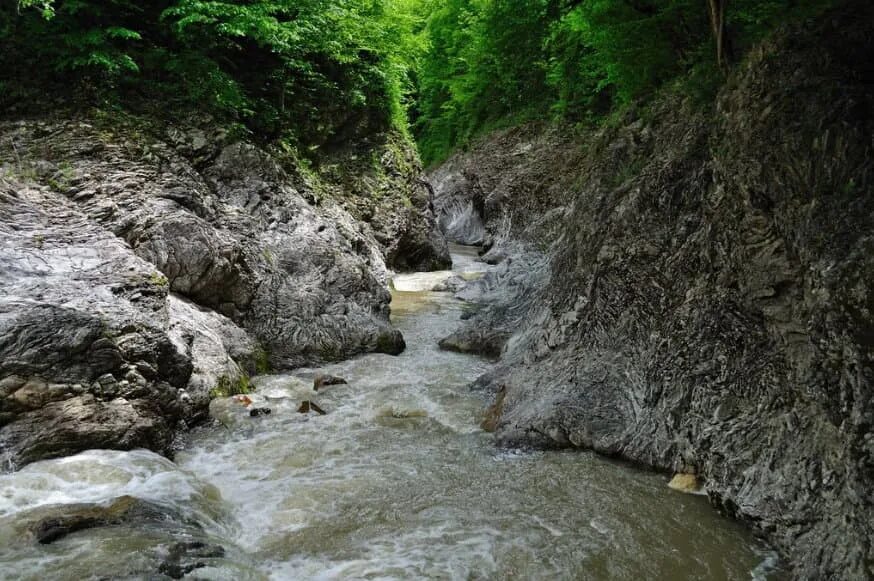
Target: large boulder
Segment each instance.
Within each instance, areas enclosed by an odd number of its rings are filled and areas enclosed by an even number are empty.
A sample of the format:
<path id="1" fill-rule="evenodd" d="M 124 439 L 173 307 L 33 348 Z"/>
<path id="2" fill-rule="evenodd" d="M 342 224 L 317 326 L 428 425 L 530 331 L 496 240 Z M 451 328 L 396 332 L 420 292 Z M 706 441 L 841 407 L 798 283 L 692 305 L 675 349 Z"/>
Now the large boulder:
<path id="1" fill-rule="evenodd" d="M 56 121 L 23 121 L 0 123 L 0 137 L 14 146 L 0 150 L 0 451 L 10 466 L 93 447 L 168 450 L 176 430 L 205 417 L 212 390 L 245 385 L 247 374 L 337 360 L 369 350 L 397 354 L 405 347 L 402 335 L 389 324 L 388 259 L 401 266 L 400 252 L 420 252 L 410 266 L 439 266 L 445 243 L 434 227 L 428 195 L 410 198 L 408 193 L 347 192 L 302 169 L 299 161 L 231 137 L 207 123 L 199 129 L 172 127 L 120 115 Z M 365 195 L 381 216 L 398 204 L 406 210 L 378 228 L 360 221 L 344 208 L 345 198 Z M 391 190 L 392 183 L 417 184 L 417 165 L 398 167 L 387 157 L 384 178 L 370 185 Z M 377 234 L 398 239 L 407 247 L 388 246 Z"/>
<path id="2" fill-rule="evenodd" d="M 225 371 L 196 351 L 211 333 L 211 349 L 230 361 L 229 349 L 241 361 L 252 354 L 255 345 L 240 331 L 224 333 L 233 323 L 213 321 L 195 328 L 168 307 L 182 300 L 170 296 L 167 282 L 154 266 L 137 257 L 128 245 L 87 218 L 70 200 L 46 189 L 0 180 L 0 229 L 3 239 L 0 255 L 0 442 L 5 468 L 44 458 L 71 454 L 87 448 L 121 448 L 146 447 L 167 452 L 177 427 L 204 414 L 210 383 L 192 381 L 195 366 L 199 372 L 240 374 L 239 366 Z"/>

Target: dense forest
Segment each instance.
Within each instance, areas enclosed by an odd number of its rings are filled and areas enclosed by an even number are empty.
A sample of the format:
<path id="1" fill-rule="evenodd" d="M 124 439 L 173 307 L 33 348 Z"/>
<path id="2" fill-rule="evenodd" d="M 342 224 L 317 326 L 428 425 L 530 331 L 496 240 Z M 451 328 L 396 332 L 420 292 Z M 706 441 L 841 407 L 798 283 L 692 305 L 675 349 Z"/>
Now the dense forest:
<path id="1" fill-rule="evenodd" d="M 241 124 L 263 140 L 283 136 L 311 150 L 387 130 L 412 128 L 425 162 L 433 163 L 486 128 L 539 118 L 556 118 L 585 123 L 598 122 L 620 107 L 669 85 L 706 105 L 725 77 L 725 70 L 754 42 L 780 22 L 810 17 L 834 2 L 830 0 L 466 0 L 151 0 L 146 2 L 81 0 L 19 0 L 0 7 L 0 65 L 6 73 L 0 83 L 0 107 L 8 111 L 43 107 L 47 91 L 64 102 L 131 107 L 159 105 L 165 111 L 198 109 Z"/>

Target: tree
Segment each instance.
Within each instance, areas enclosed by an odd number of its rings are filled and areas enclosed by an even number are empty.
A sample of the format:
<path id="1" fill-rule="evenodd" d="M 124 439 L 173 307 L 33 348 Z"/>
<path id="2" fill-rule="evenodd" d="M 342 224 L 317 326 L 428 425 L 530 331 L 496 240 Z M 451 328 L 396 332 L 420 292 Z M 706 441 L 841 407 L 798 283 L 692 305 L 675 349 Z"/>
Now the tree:
<path id="1" fill-rule="evenodd" d="M 718 66 L 722 69 L 726 68 L 728 58 L 730 58 L 730 48 L 727 41 L 725 20 L 726 8 L 728 0 L 708 0 L 711 30 L 716 47 L 716 56 Z"/>

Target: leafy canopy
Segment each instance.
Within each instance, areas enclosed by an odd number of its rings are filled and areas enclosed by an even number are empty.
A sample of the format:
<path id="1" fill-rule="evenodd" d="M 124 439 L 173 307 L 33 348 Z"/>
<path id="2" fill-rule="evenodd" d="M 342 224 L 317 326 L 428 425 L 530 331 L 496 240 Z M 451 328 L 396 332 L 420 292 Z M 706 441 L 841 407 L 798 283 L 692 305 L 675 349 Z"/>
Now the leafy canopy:
<path id="1" fill-rule="evenodd" d="M 558 117 L 576 122 L 593 122 L 626 103 L 646 98 L 670 82 L 705 104 L 725 78 L 725 65 L 783 20 L 807 17 L 836 0 L 25 0 L 0 4 L 0 65 L 7 74 L 0 83 L 0 108 L 40 102 L 45 94 L 124 105 L 157 104 L 163 110 L 200 110 L 244 123 L 261 138 L 289 137 L 311 150 L 369 136 L 391 128 L 406 130 L 409 120 L 425 161 L 434 163 L 484 129 L 534 118 Z"/>
<path id="2" fill-rule="evenodd" d="M 410 91 L 409 72 L 417 49 L 411 29 L 417 22 L 413 8 L 418 3 L 407 0 L 23 0 L 0 6 L 0 66 L 12 73 L 0 96 L 0 106 L 23 105 L 50 86 L 86 101 L 118 102 L 124 105 L 158 103 L 165 108 L 196 109 L 242 121 L 262 137 L 291 136 L 310 148 L 393 128 L 405 129 L 404 102 Z"/>
<path id="3" fill-rule="evenodd" d="M 419 69 L 419 99 L 415 130 L 425 161 L 435 162 L 478 133 L 496 125 L 556 115 L 572 121 L 593 121 L 621 105 L 646 97 L 671 81 L 682 79 L 683 89 L 699 100 L 708 101 L 725 77 L 717 65 L 713 29 L 707 0 L 435 0 L 426 4 L 428 49 Z M 708 0 L 725 7 L 725 49 L 737 56 L 782 21 L 805 17 L 829 5 L 831 0 Z"/>

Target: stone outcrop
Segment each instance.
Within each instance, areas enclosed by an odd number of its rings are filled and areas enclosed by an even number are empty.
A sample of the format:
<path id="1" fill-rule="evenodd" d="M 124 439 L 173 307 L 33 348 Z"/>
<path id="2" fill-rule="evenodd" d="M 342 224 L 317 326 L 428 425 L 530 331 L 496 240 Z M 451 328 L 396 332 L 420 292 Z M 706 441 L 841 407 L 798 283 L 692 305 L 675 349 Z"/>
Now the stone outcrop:
<path id="1" fill-rule="evenodd" d="M 874 301 L 874 197 L 873 193 L 874 71 L 871 67 L 874 9 L 866 2 L 850 2 L 815 22 L 780 34 L 753 51 L 719 95 L 715 111 L 705 112 L 668 94 L 647 110 L 631 110 L 619 124 L 601 129 L 580 143 L 556 130 L 536 126 L 501 132 L 452 160 L 448 168 L 434 174 L 437 210 L 463 207 L 467 195 L 495 246 L 511 261 L 521 245 L 543 261 L 546 272 L 515 276 L 515 290 L 503 290 L 503 301 L 480 308 L 459 334 L 504 333 L 501 364 L 473 386 L 500 395 L 488 418 L 500 444 L 589 448 L 674 473 L 697 474 L 715 506 L 750 523 L 783 553 L 797 578 L 870 579 L 874 560 Z M 514 278 L 509 267 L 480 282 L 497 289 Z"/>
<path id="2" fill-rule="evenodd" d="M 24 121 L 0 123 L 0 451 L 6 468 L 91 448 L 126 449 L 140 446 L 167 453 L 177 430 L 206 416 L 212 389 L 246 381 L 247 374 L 336 360 L 367 351 L 398 353 L 405 347 L 402 336 L 388 323 L 388 267 L 440 265 L 447 247 L 435 226 L 426 188 L 420 186 L 414 199 L 407 197 L 418 178 L 416 165 L 371 170 L 374 206 L 403 204 L 408 212 L 377 228 L 354 217 L 340 203 L 341 186 L 327 186 L 293 160 L 232 137 L 208 125 L 182 129 L 115 115 L 53 121 Z M 387 239 L 402 241 L 417 252 L 415 261 L 405 265 Z M 347 198 L 368 194 L 361 186 Z M 404 151 L 398 141 L 392 151 Z"/>

